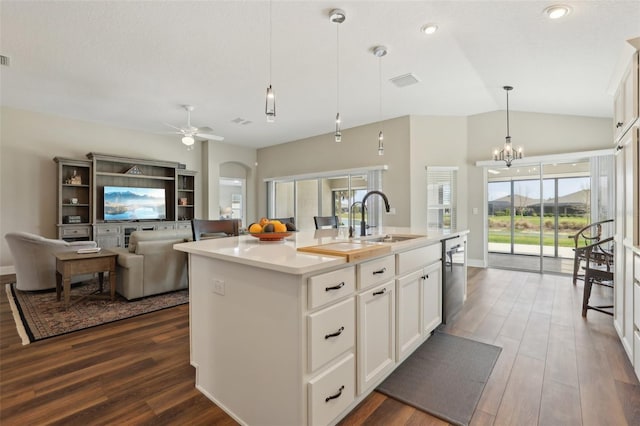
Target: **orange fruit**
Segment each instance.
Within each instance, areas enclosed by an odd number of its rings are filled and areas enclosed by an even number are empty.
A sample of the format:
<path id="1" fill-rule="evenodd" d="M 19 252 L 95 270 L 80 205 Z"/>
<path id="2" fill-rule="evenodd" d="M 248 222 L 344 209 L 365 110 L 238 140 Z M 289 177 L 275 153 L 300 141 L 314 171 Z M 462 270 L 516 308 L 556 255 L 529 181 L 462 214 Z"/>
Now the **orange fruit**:
<path id="1" fill-rule="evenodd" d="M 261 233 L 263 229 L 263 227 L 258 223 L 252 223 L 254 224 L 250 225 L 249 230 L 250 233 Z"/>
<path id="2" fill-rule="evenodd" d="M 269 223 L 269 219 L 265 217 L 263 217 L 259 220 L 259 224 L 263 227 L 268 223 Z"/>
<path id="3" fill-rule="evenodd" d="M 286 225 L 283 224 L 278 221 L 273 221 L 271 222 L 274 226 L 274 232 L 286 232 L 287 230 L 287 229 Z"/>

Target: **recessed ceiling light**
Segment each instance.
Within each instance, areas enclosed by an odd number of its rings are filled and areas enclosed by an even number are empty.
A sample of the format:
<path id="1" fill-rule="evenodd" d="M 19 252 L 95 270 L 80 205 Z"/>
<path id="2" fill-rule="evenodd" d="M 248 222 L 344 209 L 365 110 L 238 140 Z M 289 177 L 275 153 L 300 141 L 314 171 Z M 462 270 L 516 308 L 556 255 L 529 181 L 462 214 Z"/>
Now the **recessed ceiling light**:
<path id="1" fill-rule="evenodd" d="M 430 35 L 434 33 L 438 30 L 438 26 L 435 24 L 431 24 L 433 23 L 429 24 L 425 24 L 421 29 L 421 31 L 425 34 Z"/>
<path id="2" fill-rule="evenodd" d="M 566 16 L 570 14 L 572 9 L 568 6 L 564 5 L 553 5 L 544 9 L 544 11 L 550 19 L 559 19 Z"/>

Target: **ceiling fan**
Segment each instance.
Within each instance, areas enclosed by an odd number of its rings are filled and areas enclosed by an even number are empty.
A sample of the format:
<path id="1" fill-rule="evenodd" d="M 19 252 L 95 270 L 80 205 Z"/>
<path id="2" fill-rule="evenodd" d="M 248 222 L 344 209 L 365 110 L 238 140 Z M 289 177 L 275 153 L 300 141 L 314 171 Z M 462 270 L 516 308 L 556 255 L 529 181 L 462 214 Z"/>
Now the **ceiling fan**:
<path id="1" fill-rule="evenodd" d="M 166 123 L 168 126 L 178 130 L 174 133 L 182 135 L 182 143 L 188 147 L 188 149 L 192 149 L 195 142 L 195 137 L 203 138 L 208 140 L 223 141 L 225 138 L 211 133 L 214 130 L 209 127 L 196 127 L 191 125 L 190 116 L 195 107 L 191 105 L 184 105 L 182 106 L 187 112 L 187 125 L 183 127 L 177 127 Z"/>

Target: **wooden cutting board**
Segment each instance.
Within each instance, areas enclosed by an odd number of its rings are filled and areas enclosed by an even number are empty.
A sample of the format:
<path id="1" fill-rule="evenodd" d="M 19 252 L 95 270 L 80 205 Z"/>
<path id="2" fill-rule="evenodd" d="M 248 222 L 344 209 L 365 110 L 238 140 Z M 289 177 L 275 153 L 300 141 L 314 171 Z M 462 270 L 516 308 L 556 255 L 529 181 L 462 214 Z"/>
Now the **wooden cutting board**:
<path id="1" fill-rule="evenodd" d="M 368 242 L 336 242 L 320 245 L 304 247 L 298 247 L 298 251 L 324 255 L 341 256 L 346 257 L 347 262 L 351 262 L 382 255 L 391 252 L 391 248 L 388 244 Z"/>

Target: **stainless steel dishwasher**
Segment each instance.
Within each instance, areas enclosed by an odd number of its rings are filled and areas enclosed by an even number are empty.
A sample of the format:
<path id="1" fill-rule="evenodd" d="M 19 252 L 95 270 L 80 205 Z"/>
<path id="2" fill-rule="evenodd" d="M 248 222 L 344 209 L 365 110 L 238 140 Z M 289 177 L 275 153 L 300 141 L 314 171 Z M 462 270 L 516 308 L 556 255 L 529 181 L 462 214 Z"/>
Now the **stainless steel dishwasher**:
<path id="1" fill-rule="evenodd" d="M 466 280 L 466 246 L 467 240 L 466 235 L 459 235 L 443 240 L 442 245 L 442 287 L 443 300 L 442 307 L 443 310 L 442 315 L 443 324 L 450 322 L 462 307 L 464 300 Z"/>

